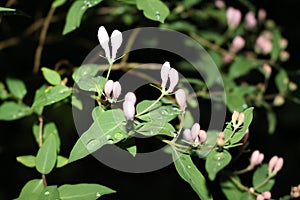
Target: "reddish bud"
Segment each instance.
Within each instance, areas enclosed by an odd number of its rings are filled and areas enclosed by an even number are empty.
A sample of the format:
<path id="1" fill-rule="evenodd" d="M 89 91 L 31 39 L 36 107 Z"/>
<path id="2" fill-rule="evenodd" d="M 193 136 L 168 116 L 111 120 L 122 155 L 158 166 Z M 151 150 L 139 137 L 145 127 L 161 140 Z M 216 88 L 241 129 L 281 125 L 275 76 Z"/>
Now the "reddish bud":
<path id="1" fill-rule="evenodd" d="M 265 74 L 266 77 L 269 78 L 272 72 L 272 69 L 270 65 L 266 64 L 263 65 L 263 70 Z"/>
<path id="2" fill-rule="evenodd" d="M 259 9 L 258 12 L 258 20 L 261 22 L 265 20 L 267 16 L 267 13 L 265 9 Z"/>
<path id="3" fill-rule="evenodd" d="M 245 17 L 246 24 L 246 28 L 249 29 L 254 28 L 256 26 L 257 22 L 256 17 L 255 19 L 255 14 L 251 11 L 247 13 Z"/>
<path id="4" fill-rule="evenodd" d="M 267 191 L 266 191 L 262 193 L 263 197 L 266 199 L 271 199 L 271 192 Z"/>
<path id="5" fill-rule="evenodd" d="M 217 0 L 215 1 L 215 5 L 217 8 L 221 8 L 220 9 L 225 7 L 225 2 L 222 0 Z"/>
<path id="6" fill-rule="evenodd" d="M 240 10 L 236 9 L 232 7 L 229 7 L 227 10 L 226 15 L 227 19 L 227 23 L 230 28 L 236 28 L 240 23 L 242 15 L 241 14 Z"/>
<path id="7" fill-rule="evenodd" d="M 230 50 L 231 51 L 234 53 L 238 52 L 239 51 L 244 48 L 245 44 L 245 40 L 240 36 L 236 36 L 233 40 L 231 45 Z"/>

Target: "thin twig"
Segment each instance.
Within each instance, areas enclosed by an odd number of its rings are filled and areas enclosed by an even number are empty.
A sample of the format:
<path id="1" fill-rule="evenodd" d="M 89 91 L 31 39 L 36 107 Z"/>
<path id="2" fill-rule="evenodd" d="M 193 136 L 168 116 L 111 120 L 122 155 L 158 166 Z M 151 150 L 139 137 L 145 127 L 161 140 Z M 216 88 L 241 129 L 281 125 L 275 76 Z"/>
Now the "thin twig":
<path id="1" fill-rule="evenodd" d="M 33 71 L 34 73 L 38 73 L 41 61 L 41 58 L 43 49 L 47 34 L 48 29 L 51 22 L 51 20 L 53 16 L 56 9 L 56 7 L 51 6 L 51 7 L 45 19 L 44 24 L 42 28 L 39 40 L 39 42 L 38 46 L 36 50 L 35 56 L 34 67 Z"/>
<path id="2" fill-rule="evenodd" d="M 43 123 L 44 125 L 43 121 L 43 117 L 41 114 L 38 118 L 39 124 L 39 148 L 41 148 L 43 143 Z M 46 177 L 43 173 L 42 175 L 43 185 L 45 187 L 47 187 L 47 182 Z"/>

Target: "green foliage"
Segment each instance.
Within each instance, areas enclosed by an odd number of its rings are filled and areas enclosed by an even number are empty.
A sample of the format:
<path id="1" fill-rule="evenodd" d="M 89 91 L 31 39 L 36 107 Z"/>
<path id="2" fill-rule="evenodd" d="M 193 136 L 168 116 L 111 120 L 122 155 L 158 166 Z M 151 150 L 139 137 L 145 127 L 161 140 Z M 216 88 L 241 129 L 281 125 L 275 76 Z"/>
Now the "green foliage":
<path id="1" fill-rule="evenodd" d="M 20 79 L 7 78 L 6 81 L 7 86 L 11 94 L 16 98 L 20 100 L 22 100 L 26 94 L 27 92 L 26 87 L 23 81 L 19 80 Z"/>
<path id="2" fill-rule="evenodd" d="M 221 184 L 222 190 L 226 197 L 231 200 L 240 200 L 242 199 L 243 191 L 236 186 L 231 180 L 227 180 L 223 182 L 221 182 Z M 237 180 L 237 181 L 241 182 L 237 175 L 232 177 L 233 178 Z"/>
<path id="3" fill-rule="evenodd" d="M 212 199 L 207 187 L 205 178 L 204 177 L 194 164 L 190 156 L 191 155 L 182 154 L 178 153 L 175 149 L 172 152 L 172 157 L 177 171 L 181 178 L 190 184 L 194 191 L 196 192 L 200 199 L 208 199 L 206 200 Z"/>
<path id="4" fill-rule="evenodd" d="M 248 59 L 244 57 L 236 57 L 234 61 L 231 65 L 229 71 L 229 76 L 232 78 L 237 78 L 247 74 L 250 70 L 258 68 L 257 67 L 257 63 L 255 61 Z"/>
<path id="5" fill-rule="evenodd" d="M 22 104 L 19 104 L 15 102 L 9 101 L 7 101 L 0 105 L 0 120 L 10 121 L 12 120 L 16 120 L 32 114 L 32 109 L 26 105 Z"/>
<path id="6" fill-rule="evenodd" d="M 49 83 L 53 85 L 59 85 L 61 82 L 61 78 L 60 76 L 56 71 L 43 67 L 41 70 L 43 74 L 44 77 L 48 82 Z"/>
<path id="7" fill-rule="evenodd" d="M 253 183 L 254 189 L 255 187 L 257 191 L 260 192 L 270 191 L 274 185 L 275 183 L 274 177 L 269 179 L 268 166 L 267 164 L 264 164 L 259 167 L 258 167 L 254 173 L 253 178 Z M 266 182 L 264 181 L 267 180 Z"/>
<path id="8" fill-rule="evenodd" d="M 36 157 L 31 155 L 26 155 L 24 156 L 20 156 L 15 159 L 22 164 L 27 167 L 35 167 L 36 163 Z"/>
<path id="9" fill-rule="evenodd" d="M 275 78 L 275 82 L 278 90 L 279 90 L 279 93 L 284 94 L 286 94 L 288 91 L 288 86 L 289 80 L 287 72 L 285 70 L 281 69 L 278 73 Z"/>
<path id="10" fill-rule="evenodd" d="M 137 7 L 139 10 L 143 10 L 144 15 L 148 18 L 155 21 L 160 21 L 158 22 L 164 23 L 165 20 L 170 13 L 169 9 L 162 1 L 158 0 L 137 0 Z"/>
<path id="11" fill-rule="evenodd" d="M 57 187 L 58 186 L 47 186 L 47 188 L 46 186 L 41 194 L 40 193 L 39 199 L 42 200 L 49 200 L 60 199 L 59 193 Z"/>
<path id="12" fill-rule="evenodd" d="M 29 200 L 27 199 L 34 200 L 39 200 L 39 197 L 41 193 L 43 190 L 43 181 L 40 179 L 34 179 L 28 182 L 24 185 L 20 194 L 18 198 L 18 200 Z"/>

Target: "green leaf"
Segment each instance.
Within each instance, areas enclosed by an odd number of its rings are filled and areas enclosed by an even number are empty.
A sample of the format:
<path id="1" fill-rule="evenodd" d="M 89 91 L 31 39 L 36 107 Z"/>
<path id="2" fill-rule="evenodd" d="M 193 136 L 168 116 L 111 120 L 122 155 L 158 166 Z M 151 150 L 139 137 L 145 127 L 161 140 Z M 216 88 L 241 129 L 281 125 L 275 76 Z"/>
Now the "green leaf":
<path id="1" fill-rule="evenodd" d="M 4 84 L 1 82 L 0 83 L 0 100 L 4 100 L 8 98 L 8 93 L 6 89 L 5 88 Z"/>
<path id="2" fill-rule="evenodd" d="M 62 156 L 58 155 L 57 157 L 57 161 L 56 166 L 58 168 L 60 168 L 68 164 L 68 159 Z"/>
<path id="3" fill-rule="evenodd" d="M 123 149 L 128 151 L 133 157 L 135 157 L 137 152 L 137 148 L 135 143 L 135 139 L 130 137 L 118 143 L 118 146 Z"/>
<path id="4" fill-rule="evenodd" d="M 247 192 L 243 192 L 241 196 L 241 199 L 244 200 L 254 200 L 257 198 L 255 196 Z"/>
<path id="5" fill-rule="evenodd" d="M 195 5 L 201 2 L 203 0 L 184 0 L 182 3 L 185 8 L 188 9 L 189 9 Z"/>
<path id="6" fill-rule="evenodd" d="M 242 196 L 244 191 L 240 190 L 231 180 L 227 180 L 223 182 L 221 182 L 221 188 L 223 192 L 227 198 L 227 199 L 234 200 L 239 200 L 243 199 L 240 197 Z M 240 180 L 238 176 L 234 176 L 233 178 L 240 182 Z"/>
<path id="7" fill-rule="evenodd" d="M 194 122 L 194 119 L 190 111 L 188 109 L 185 113 L 184 117 L 183 128 L 188 129 L 189 129 L 193 126 Z"/>
<path id="8" fill-rule="evenodd" d="M 48 85 L 43 84 L 45 85 L 43 85 L 38 89 L 36 90 L 34 98 L 34 103 L 42 94 L 43 96 L 45 89 L 46 91 L 47 86 Z M 35 113 L 38 115 L 42 115 L 44 107 L 42 106 L 37 106 L 33 108 Z"/>
<path id="9" fill-rule="evenodd" d="M 218 151 L 214 149 L 208 154 L 205 165 L 205 168 L 208 173 L 208 175 L 210 180 L 214 180 L 218 172 L 228 165 L 230 163 L 231 159 L 231 154 L 227 151 L 225 150 L 221 152 L 218 152 Z"/>
<path id="10" fill-rule="evenodd" d="M 85 64 L 87 65 L 82 65 L 73 73 L 72 77 L 73 79 L 76 83 L 82 78 L 90 77 L 90 78 L 95 76 L 99 71 L 100 70 L 99 65 L 95 64 Z"/>
<path id="11" fill-rule="evenodd" d="M 194 191 L 196 192 L 200 199 L 204 199 L 207 200 L 212 199 L 211 195 L 210 195 L 207 187 L 205 178 L 204 177 L 194 164 L 190 156 L 191 155 L 183 154 L 179 154 L 177 151 L 173 150 L 172 153 L 172 157 L 177 171 L 181 178 L 190 184 Z"/>
<path id="12" fill-rule="evenodd" d="M 0 8 L 0 13 L 5 12 L 14 12 L 17 10 L 15 9 L 10 8 L 0 7 Z"/>
<path id="13" fill-rule="evenodd" d="M 145 136 L 150 137 L 158 135 L 165 135 L 170 137 L 174 137 L 176 135 L 174 135 L 176 130 L 174 128 L 171 124 L 164 121 L 151 121 L 153 122 L 144 123 L 141 128 L 137 129 L 136 132 Z"/>
<path id="14" fill-rule="evenodd" d="M 274 178 L 272 178 L 266 182 L 267 183 L 257 188 L 255 188 L 261 184 L 261 183 L 265 181 L 269 174 L 268 171 L 268 164 L 264 164 L 260 166 L 255 170 L 253 177 L 253 185 L 256 190 L 257 191 L 261 193 L 266 191 L 270 191 L 273 187 L 275 183 L 275 182 Z"/>
<path id="15" fill-rule="evenodd" d="M 72 89 L 71 89 L 66 86 L 60 85 L 56 85 L 58 86 L 51 87 L 46 89 L 43 94 L 38 97 L 34 102 L 32 106 L 33 108 L 50 105 L 60 101 L 66 98 L 71 95 L 72 91 Z"/>
<path id="16" fill-rule="evenodd" d="M 284 94 L 288 92 L 289 77 L 288 76 L 287 72 L 283 69 L 281 69 L 276 76 L 275 79 L 276 86 L 281 94 Z"/>
<path id="17" fill-rule="evenodd" d="M 148 18 L 155 21 L 160 21 L 158 22 L 164 23 L 165 20 L 170 13 L 169 9 L 162 1 L 158 0 L 137 0 L 137 7 L 139 10 L 143 10 L 143 14 Z"/>
<path id="18" fill-rule="evenodd" d="M 43 144 L 41 148 L 39 150 L 36 157 L 36 169 L 42 174 L 49 174 L 54 167 L 57 159 L 57 148 L 56 139 L 55 135 L 52 134 L 48 136 L 46 140 Z"/>
<path id="19" fill-rule="evenodd" d="M 30 155 L 26 155 L 24 156 L 20 156 L 15 159 L 22 164 L 27 167 L 35 167 L 36 160 L 35 156 Z"/>
<path id="20" fill-rule="evenodd" d="M 63 200 L 95 200 L 104 195 L 107 194 L 115 193 L 116 191 L 104 186 L 96 184 L 82 184 L 70 185 L 66 184 L 59 187 L 58 190 L 60 195 L 60 199 Z"/>
<path id="21" fill-rule="evenodd" d="M 234 134 L 230 140 L 230 144 L 234 144 L 239 142 L 244 136 L 246 131 L 249 127 L 252 121 L 253 117 L 253 107 L 250 107 L 244 111 L 244 122 L 241 128 L 236 132 Z M 224 132 L 225 136 L 225 140 L 227 140 L 231 135 L 233 130 L 232 127 L 231 123 L 229 123 L 226 127 L 223 132 Z"/>
<path id="22" fill-rule="evenodd" d="M 101 93 L 102 92 L 106 81 L 104 77 L 101 76 L 95 77 L 86 76 L 82 78 L 77 82 L 78 87 L 83 90 L 88 91 Z"/>
<path id="23" fill-rule="evenodd" d="M 72 106 L 73 106 L 79 110 L 82 110 L 83 109 L 83 105 L 81 100 L 76 97 L 77 96 L 72 95 L 71 99 L 72 101 Z"/>
<path id="24" fill-rule="evenodd" d="M 228 109 L 232 112 L 235 110 L 239 112 L 243 111 L 244 109 L 248 107 L 247 103 L 245 99 L 245 96 L 251 94 L 255 94 L 256 90 L 257 90 L 255 86 L 251 86 L 245 85 L 247 86 L 236 86 L 231 89 L 231 91 L 227 92 L 227 105 Z"/>
<path id="25" fill-rule="evenodd" d="M 53 85 L 59 85 L 61 82 L 61 78 L 59 74 L 54 70 L 44 67 L 41 70 L 43 74 L 44 77 L 48 82 L 49 83 Z"/>
<path id="26" fill-rule="evenodd" d="M 231 65 L 229 69 L 229 76 L 232 78 L 237 78 L 242 76 L 248 73 L 250 70 L 258 68 L 257 67 L 257 63 L 255 61 L 247 59 L 248 58 L 242 57 L 236 57 L 234 61 Z"/>
<path id="27" fill-rule="evenodd" d="M 52 4 L 52 7 L 57 8 L 63 5 L 68 1 L 66 0 L 54 0 Z"/>
<path id="28" fill-rule="evenodd" d="M 41 194 L 40 193 L 39 200 L 59 200 L 60 198 L 57 186 L 47 186 L 47 188 L 46 186 Z"/>
<path id="29" fill-rule="evenodd" d="M 41 193 L 42 192 L 44 187 L 43 186 L 43 181 L 40 179 L 34 179 L 32 180 L 31 180 L 24 185 L 20 194 L 18 198 L 18 200 L 29 200 L 27 199 L 34 200 L 39 200 L 39 197 Z"/>
<path id="30" fill-rule="evenodd" d="M 118 109 L 112 109 L 114 110 L 109 110 L 98 115 L 92 115 L 95 117 L 94 122 L 88 130 L 81 135 L 81 136 L 74 146 L 70 154 L 69 163 L 82 158 L 94 152 L 103 146 L 103 145 L 108 144 L 116 143 L 128 137 L 124 123 L 126 120 L 122 110 Z"/>
<path id="31" fill-rule="evenodd" d="M 10 101 L 6 101 L 8 102 L 4 102 L 0 107 L 0 120 L 10 121 L 12 120 L 16 120 L 21 118 L 32 114 L 32 109 L 26 105 L 22 104 L 20 104 Z"/>
<path id="32" fill-rule="evenodd" d="M 77 0 L 73 2 L 69 10 L 68 11 L 66 19 L 66 22 L 64 26 L 63 35 L 65 35 L 73 31 L 80 26 L 81 21 L 84 14 L 88 9 L 95 6 L 101 2 L 103 1 L 101 0 Z"/>
<path id="33" fill-rule="evenodd" d="M 193 33 L 197 31 L 197 30 L 196 26 L 191 23 L 190 23 L 186 21 L 177 21 L 175 22 L 163 24 L 162 23 L 160 27 L 163 28 L 169 29 L 177 31 L 185 32 L 189 32 Z"/>
<path id="34" fill-rule="evenodd" d="M 272 108 L 268 103 L 264 103 L 263 105 L 266 110 L 267 117 L 268 123 L 268 133 L 270 134 L 274 134 L 275 130 L 276 130 L 277 118 L 275 113 Z"/>
<path id="35" fill-rule="evenodd" d="M 144 111 L 145 110 L 156 101 L 154 100 L 145 100 L 137 104 L 136 109 L 136 113 L 138 114 Z M 162 105 L 159 101 L 158 103 L 155 104 L 150 111 L 155 109 Z"/>
<path id="36" fill-rule="evenodd" d="M 273 38 L 272 39 L 272 47 L 271 56 L 271 60 L 277 60 L 279 56 L 281 50 L 280 47 L 279 43 L 281 38 L 282 38 L 280 31 L 278 29 L 274 29 L 272 33 Z"/>
<path id="37" fill-rule="evenodd" d="M 7 78 L 6 81 L 7 86 L 11 94 L 15 97 L 21 100 L 23 99 L 27 92 L 26 87 L 23 81 L 22 81 L 18 79 L 11 78 Z"/>
<path id="38" fill-rule="evenodd" d="M 201 145 L 201 148 L 204 148 L 196 152 L 199 157 L 202 158 L 206 157 L 212 150 L 216 143 L 216 141 L 220 132 L 221 131 L 215 130 L 209 130 L 205 133 L 207 133 L 207 139 L 204 144 Z M 207 150 L 204 149 L 209 149 Z"/>

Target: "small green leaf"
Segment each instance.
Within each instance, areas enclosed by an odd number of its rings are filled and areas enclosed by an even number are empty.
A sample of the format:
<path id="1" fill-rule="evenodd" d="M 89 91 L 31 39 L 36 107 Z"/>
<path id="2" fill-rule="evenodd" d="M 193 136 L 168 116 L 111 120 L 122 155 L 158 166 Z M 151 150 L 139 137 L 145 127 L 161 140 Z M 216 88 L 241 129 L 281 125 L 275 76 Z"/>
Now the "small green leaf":
<path id="1" fill-rule="evenodd" d="M 73 31 L 80 26 L 81 21 L 84 14 L 88 9 L 94 6 L 95 6 L 101 2 L 103 1 L 101 0 L 78 0 L 73 2 L 69 10 L 68 11 L 65 24 L 64 26 L 63 35 L 65 35 Z"/>
<path id="2" fill-rule="evenodd" d="M 5 88 L 4 84 L 1 82 L 0 83 L 0 100 L 4 100 L 7 99 L 8 95 L 8 93 L 6 89 Z"/>
<path id="3" fill-rule="evenodd" d="M 40 193 L 39 200 L 56 200 L 60 199 L 60 198 L 57 186 L 47 186 L 47 188 L 46 186 L 41 194 Z"/>
<path id="4" fill-rule="evenodd" d="M 81 100 L 76 97 L 77 96 L 72 95 L 71 99 L 72 101 L 72 106 L 73 106 L 79 110 L 82 110 L 83 109 L 83 105 Z"/>
<path id="5" fill-rule="evenodd" d="M 190 184 L 194 191 L 196 192 L 200 199 L 204 199 L 207 200 L 212 199 L 211 195 L 210 195 L 207 187 L 205 178 L 204 177 L 194 164 L 190 156 L 191 155 L 183 154 L 179 154 L 177 151 L 173 150 L 172 153 L 172 157 L 177 171 L 181 178 Z"/>
<path id="6" fill-rule="evenodd" d="M 126 139 L 118 143 L 118 146 L 123 149 L 128 151 L 133 157 L 135 157 L 137 152 L 137 149 L 134 138 L 129 137 L 129 138 Z"/>
<path id="7" fill-rule="evenodd" d="M 273 187 L 275 183 L 275 182 L 274 178 L 269 179 L 266 183 L 257 188 L 256 187 L 258 186 L 266 180 L 269 174 L 268 171 L 268 164 L 263 164 L 255 170 L 253 177 L 253 185 L 256 190 L 257 191 L 261 193 L 266 191 L 270 191 Z"/>
<path id="8" fill-rule="evenodd" d="M 143 10 L 144 15 L 148 18 L 155 21 L 160 21 L 158 22 L 164 23 L 165 20 L 170 13 L 169 9 L 162 1 L 158 0 L 137 0 L 137 7 L 139 10 Z"/>
<path id="9" fill-rule="evenodd" d="M 278 29 L 274 29 L 272 35 L 273 36 L 272 41 L 272 47 L 271 56 L 271 60 L 277 60 L 279 56 L 281 50 L 280 47 L 279 43 L 281 38 L 282 38 L 280 31 Z"/>
<path id="10" fill-rule="evenodd" d="M 156 101 L 154 100 L 145 100 L 137 104 L 136 109 L 136 113 L 138 114 L 144 111 L 145 110 Z M 155 104 L 156 105 L 151 108 L 153 109 L 150 109 L 150 111 L 155 109 L 159 107 L 160 105 L 161 107 L 161 103 L 159 102 Z"/>
<path id="11" fill-rule="evenodd" d="M 250 70 L 258 68 L 257 67 L 257 63 L 255 61 L 247 59 L 248 58 L 242 57 L 236 57 L 234 61 L 231 65 L 229 69 L 229 76 L 233 78 L 237 78 L 242 76 L 248 73 Z"/>
<path id="12" fill-rule="evenodd" d="M 141 128 L 137 129 L 136 132 L 145 136 L 152 137 L 152 136 L 161 135 L 165 135 L 170 137 L 174 137 L 175 131 L 174 127 L 171 124 L 164 121 L 151 121 L 153 122 L 144 123 Z"/>
<path id="13" fill-rule="evenodd" d="M 231 159 L 231 154 L 227 151 L 225 150 L 221 152 L 218 152 L 218 151 L 214 149 L 208 154 L 205 165 L 206 170 L 208 173 L 208 175 L 210 180 L 214 180 L 218 172 L 228 165 L 230 163 Z"/>
<path id="14" fill-rule="evenodd" d="M 243 195 L 243 191 L 238 188 L 231 180 L 227 180 L 221 183 L 221 188 L 223 192 L 227 198 L 227 199 L 232 200 L 239 200 L 243 199 L 240 197 Z M 240 182 L 240 180 L 238 176 L 234 176 L 233 178 Z"/>
<path id="15" fill-rule="evenodd" d="M 20 104 L 10 101 L 5 101 L 0 107 L 0 120 L 10 121 L 12 120 L 16 120 L 21 118 L 32 114 L 32 109 L 26 105 L 22 104 Z"/>
<path id="16" fill-rule="evenodd" d="M 190 111 L 188 109 L 185 113 L 184 117 L 183 128 L 188 129 L 189 129 L 193 126 L 194 122 L 194 119 Z"/>
<path id="17" fill-rule="evenodd" d="M 39 88 L 36 90 L 34 98 L 34 103 L 42 94 L 43 96 L 45 89 L 46 91 L 47 86 L 45 83 L 44 85 L 43 85 Z M 35 113 L 38 115 L 42 115 L 44 107 L 42 106 L 37 106 L 33 108 Z"/>
<path id="18" fill-rule="evenodd" d="M 41 70 L 43 74 L 44 77 L 48 82 L 49 83 L 53 85 L 59 85 L 61 82 L 61 78 L 59 74 L 54 70 L 44 67 Z"/>
<path id="19" fill-rule="evenodd" d="M 99 65 L 95 64 L 86 64 L 81 66 L 73 73 L 72 77 L 73 79 L 76 83 L 82 78 L 90 77 L 90 78 L 95 76 L 99 71 L 100 70 Z"/>
<path id="20" fill-rule="evenodd" d="M 35 156 L 30 155 L 26 155 L 24 156 L 20 156 L 15 159 L 22 164 L 27 167 L 35 167 L 35 165 L 36 161 Z"/>
<path id="21" fill-rule="evenodd" d="M 7 86 L 11 94 L 15 97 L 21 100 L 23 99 L 27 92 L 26 87 L 23 81 L 22 81 L 18 79 L 11 78 L 7 78 L 6 81 Z"/>
<path id="22" fill-rule="evenodd" d="M 57 8 L 63 5 L 68 1 L 66 0 L 54 0 L 52 4 L 52 7 Z"/>
<path id="23" fill-rule="evenodd" d="M 66 98 L 71 95 L 72 91 L 72 89 L 71 89 L 66 86 L 60 85 L 59 85 L 49 88 L 46 89 L 43 94 L 38 97 L 34 102 L 32 106 L 33 108 L 50 105 L 60 101 Z"/>
<path id="24" fill-rule="evenodd" d="M 34 200 L 39 200 L 39 197 L 42 192 L 44 187 L 43 186 L 43 181 L 39 179 L 35 179 L 31 180 L 24 185 L 20 194 L 18 198 L 18 200 L 29 200 L 27 199 Z"/>
<path id="25" fill-rule="evenodd" d="M 284 94 L 288 92 L 289 77 L 288 76 L 287 72 L 283 69 L 281 69 L 276 76 L 275 79 L 276 86 L 278 90 L 281 94 Z"/>
<path id="26" fill-rule="evenodd" d="M 227 92 L 227 105 L 228 109 L 232 112 L 235 110 L 239 112 L 243 111 L 244 109 L 248 107 L 247 103 L 245 99 L 245 96 L 251 94 L 255 94 L 256 90 L 256 88 L 255 86 L 251 86 L 245 85 L 247 86 L 236 86 L 231 89 L 231 91 Z"/>
<path id="27" fill-rule="evenodd" d="M 104 186 L 96 184 L 87 184 L 67 185 L 67 184 L 59 187 L 58 189 L 60 197 L 61 200 L 95 200 L 104 195 L 107 194 L 115 193 L 116 191 Z"/>
<path id="28" fill-rule="evenodd" d="M 245 200 L 255 200 L 256 198 L 257 197 L 247 192 L 243 192 L 240 199 Z"/>
<path id="29" fill-rule="evenodd" d="M 68 159 L 62 156 L 58 155 L 57 157 L 57 161 L 56 166 L 58 168 L 60 168 L 68 164 Z"/>
<path id="30" fill-rule="evenodd" d="M 42 174 L 49 174 L 54 167 L 57 159 L 57 148 L 56 139 L 54 135 L 52 134 L 48 136 L 46 140 L 43 144 L 41 148 L 39 150 L 36 157 L 36 169 Z"/>
<path id="31" fill-rule="evenodd" d="M 83 90 L 88 91 L 101 93 L 102 92 L 106 81 L 104 77 L 100 76 L 96 77 L 92 77 L 86 76 L 82 78 L 77 82 L 78 87 Z"/>

